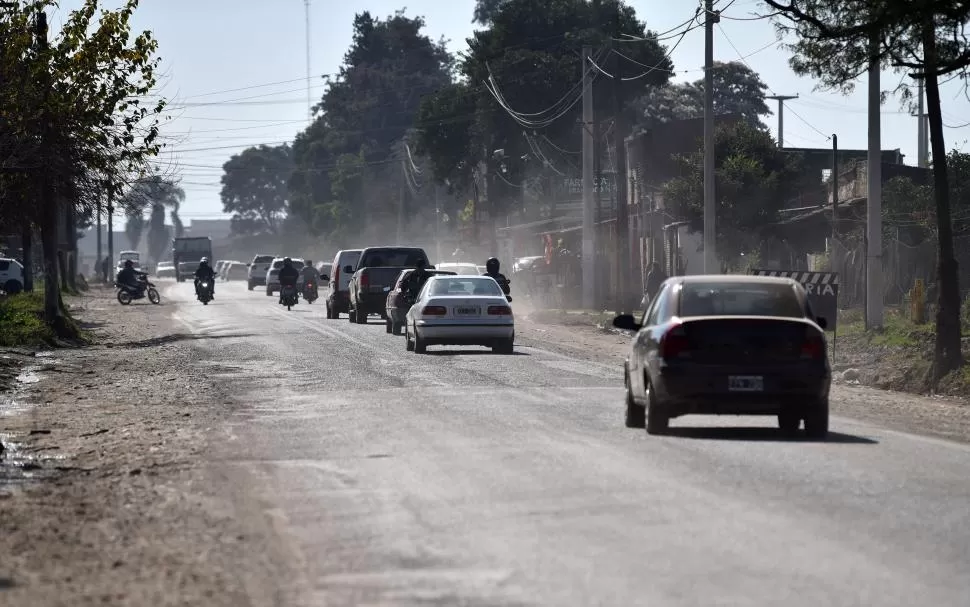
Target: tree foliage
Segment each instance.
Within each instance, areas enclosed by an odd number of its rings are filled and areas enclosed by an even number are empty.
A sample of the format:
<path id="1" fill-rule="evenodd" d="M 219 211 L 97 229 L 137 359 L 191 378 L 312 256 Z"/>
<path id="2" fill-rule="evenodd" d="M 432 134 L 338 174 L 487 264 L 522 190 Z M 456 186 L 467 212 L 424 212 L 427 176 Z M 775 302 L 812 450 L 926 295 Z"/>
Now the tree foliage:
<path id="1" fill-rule="evenodd" d="M 737 114 L 750 124 L 759 128 L 765 128 L 760 118 L 770 113 L 765 100 L 767 87 L 758 74 L 741 62 L 716 62 L 714 73 L 714 110 L 716 115 Z M 672 83 L 667 86 L 650 88 L 633 104 L 637 115 L 636 129 L 646 130 L 659 123 L 704 117 L 704 79 L 692 82 Z"/>
<path id="2" fill-rule="evenodd" d="M 766 4 L 777 10 L 779 30 L 795 36 L 791 65 L 796 72 L 813 76 L 824 86 L 848 91 L 868 68 L 871 61 L 909 72 L 912 76 L 924 80 L 934 168 L 934 188 L 938 250 L 938 296 L 934 366 L 934 379 L 938 380 L 962 365 L 960 317 L 960 297 L 957 261 L 954 253 L 949 179 L 940 100 L 939 79 L 953 74 L 966 76 L 970 60 L 970 40 L 965 29 L 970 19 L 970 4 L 961 0 L 922 0 L 915 2 L 900 0 L 765 0 Z"/>
<path id="3" fill-rule="evenodd" d="M 148 253 L 151 259 L 157 261 L 161 259 L 165 254 L 171 242 L 170 237 L 170 232 L 166 224 L 166 211 L 165 206 L 161 203 L 154 203 L 151 208 L 151 212 L 148 224 L 148 232 L 147 237 Z"/>
<path id="4" fill-rule="evenodd" d="M 399 12 L 385 19 L 374 18 L 368 11 L 355 15 L 352 42 L 336 78 L 332 79 L 317 108 L 318 118 L 294 141 L 293 152 L 295 168 L 289 183 L 292 213 L 303 219 L 315 233 L 333 234 L 359 230 L 366 224 L 373 226 L 396 218 L 396 205 L 403 182 L 393 150 L 413 124 L 422 97 L 449 84 L 452 61 L 442 42 L 434 42 L 423 33 L 424 19 L 408 17 Z"/>
<path id="5" fill-rule="evenodd" d="M 224 211 L 232 215 L 232 230 L 234 234 L 247 235 L 266 233 L 275 234 L 279 232 L 280 224 L 287 211 L 289 198 L 288 183 L 294 168 L 292 148 L 288 145 L 274 146 L 261 145 L 249 148 L 231 158 L 223 166 L 221 197 Z"/>
<path id="6" fill-rule="evenodd" d="M 777 212 L 797 193 L 800 180 L 799 159 L 779 149 L 770 134 L 747 123 L 742 122 L 718 127 L 715 135 L 716 161 L 715 185 L 717 212 L 716 220 L 719 254 L 731 265 L 736 265 L 742 254 L 759 253 L 763 244 L 773 236 L 772 226 L 778 221 Z M 702 227 L 704 200 L 704 175 L 703 150 L 680 158 L 682 175 L 666 183 L 663 192 L 664 205 L 673 215 L 690 221 L 693 230 L 700 231 Z"/>

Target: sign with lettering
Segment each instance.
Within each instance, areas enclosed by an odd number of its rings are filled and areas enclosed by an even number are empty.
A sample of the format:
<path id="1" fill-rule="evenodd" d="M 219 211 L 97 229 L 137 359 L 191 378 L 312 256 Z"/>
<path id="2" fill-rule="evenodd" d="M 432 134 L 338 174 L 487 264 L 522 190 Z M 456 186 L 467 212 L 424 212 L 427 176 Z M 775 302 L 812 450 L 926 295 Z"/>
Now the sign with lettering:
<path id="1" fill-rule="evenodd" d="M 791 278 L 799 282 L 806 289 L 811 307 L 815 315 L 826 319 L 827 325 L 827 330 L 835 330 L 838 316 L 838 302 L 839 274 L 832 272 L 823 272 L 768 270 L 755 269 L 750 271 L 752 275 L 783 277 Z"/>
<path id="2" fill-rule="evenodd" d="M 560 192 L 570 195 L 581 195 L 583 191 L 583 179 L 568 177 L 562 179 L 560 186 Z M 594 177 L 593 191 L 600 193 L 616 193 L 615 180 L 610 176 L 601 176 L 598 179 Z"/>

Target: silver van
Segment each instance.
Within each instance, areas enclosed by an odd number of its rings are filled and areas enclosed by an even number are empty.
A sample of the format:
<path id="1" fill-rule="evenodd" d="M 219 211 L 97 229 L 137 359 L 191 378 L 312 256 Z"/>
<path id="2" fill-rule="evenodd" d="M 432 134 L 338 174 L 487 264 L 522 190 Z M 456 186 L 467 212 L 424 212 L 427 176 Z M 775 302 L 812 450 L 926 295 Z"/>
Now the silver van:
<path id="1" fill-rule="evenodd" d="M 329 280 L 325 302 L 328 319 L 337 319 L 341 313 L 349 313 L 349 284 L 352 274 L 344 271 L 347 265 L 356 268 L 361 255 L 362 249 L 338 251 L 331 265 L 329 273 Z"/>

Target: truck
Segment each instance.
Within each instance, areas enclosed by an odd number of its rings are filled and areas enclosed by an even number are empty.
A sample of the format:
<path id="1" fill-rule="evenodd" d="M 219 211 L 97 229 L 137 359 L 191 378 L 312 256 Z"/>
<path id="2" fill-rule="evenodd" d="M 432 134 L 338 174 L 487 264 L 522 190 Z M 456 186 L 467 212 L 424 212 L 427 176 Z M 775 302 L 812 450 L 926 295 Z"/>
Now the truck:
<path id="1" fill-rule="evenodd" d="M 182 282 L 187 278 L 193 277 L 201 259 L 205 257 L 209 258 L 210 265 L 214 264 L 212 257 L 212 242 L 210 237 L 186 237 L 173 239 L 172 253 L 177 281 Z"/>
<path id="2" fill-rule="evenodd" d="M 403 270 L 415 268 L 419 260 L 424 262 L 426 266 L 430 267 L 427 254 L 422 248 L 412 247 L 369 247 L 362 250 L 356 268 L 348 266 L 340 269 L 347 274 L 352 274 L 349 286 L 349 306 L 348 315 L 351 323 L 366 324 L 369 314 L 377 314 L 386 320 L 386 303 L 388 294 L 395 286 L 398 276 Z"/>

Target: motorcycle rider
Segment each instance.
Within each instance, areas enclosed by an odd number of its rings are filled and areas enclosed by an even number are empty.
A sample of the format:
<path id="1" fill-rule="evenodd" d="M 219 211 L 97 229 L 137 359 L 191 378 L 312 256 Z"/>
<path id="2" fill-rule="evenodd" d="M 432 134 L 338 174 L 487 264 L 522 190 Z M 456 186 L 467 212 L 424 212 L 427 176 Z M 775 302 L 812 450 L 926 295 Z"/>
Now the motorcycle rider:
<path id="1" fill-rule="evenodd" d="M 116 281 L 120 287 L 126 288 L 131 291 L 135 292 L 138 296 L 142 295 L 145 289 L 145 285 L 140 282 L 139 278 L 148 274 L 135 270 L 133 260 L 126 260 L 122 270 L 117 273 Z"/>
<path id="2" fill-rule="evenodd" d="M 413 300 L 422 287 L 431 275 L 427 268 L 427 264 L 426 260 L 422 258 L 417 260 L 415 264 L 415 270 L 407 277 L 407 287 L 406 291 L 409 298 Z"/>
<path id="3" fill-rule="evenodd" d="M 200 294 L 201 281 L 208 281 L 210 295 L 214 300 L 214 283 L 215 273 L 213 269 L 210 265 L 207 257 L 203 257 L 200 261 L 199 265 L 195 273 L 195 287 L 197 298 Z"/>
<path id="4" fill-rule="evenodd" d="M 510 288 L 509 281 L 500 271 L 500 263 L 498 259 L 494 257 L 487 259 L 486 266 L 486 272 L 482 275 L 492 277 L 499 285 L 507 296 L 510 294 Z"/>
<path id="5" fill-rule="evenodd" d="M 279 304 L 283 304 L 283 288 L 287 286 L 291 286 L 295 288 L 297 280 L 300 278 L 300 271 L 295 268 L 290 257 L 286 257 L 283 261 L 283 265 L 279 272 L 280 290 Z"/>
<path id="6" fill-rule="evenodd" d="M 301 279 L 302 287 L 304 290 L 304 296 L 306 296 L 306 289 L 309 284 L 312 289 L 315 294 L 317 292 L 320 275 L 311 260 L 307 259 L 301 273 Z"/>

